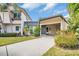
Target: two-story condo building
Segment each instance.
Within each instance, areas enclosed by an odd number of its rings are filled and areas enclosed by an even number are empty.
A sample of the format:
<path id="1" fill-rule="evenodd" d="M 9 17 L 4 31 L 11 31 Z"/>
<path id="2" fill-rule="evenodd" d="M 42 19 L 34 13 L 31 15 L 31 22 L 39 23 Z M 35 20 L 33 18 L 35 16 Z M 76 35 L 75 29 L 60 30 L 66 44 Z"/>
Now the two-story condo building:
<path id="1" fill-rule="evenodd" d="M 19 8 L 19 12 L 20 11 L 18 15 L 18 18 L 16 18 L 14 17 L 18 14 L 14 15 L 16 14 L 14 13 L 13 12 L 14 9 L 13 4 L 8 4 L 8 9 L 5 11 L 1 11 L 0 14 L 0 32 L 3 33 L 21 33 L 21 35 L 23 35 L 24 23 L 24 22 L 28 22 L 29 21 L 30 23 L 31 19 L 28 14 L 23 8 Z"/>

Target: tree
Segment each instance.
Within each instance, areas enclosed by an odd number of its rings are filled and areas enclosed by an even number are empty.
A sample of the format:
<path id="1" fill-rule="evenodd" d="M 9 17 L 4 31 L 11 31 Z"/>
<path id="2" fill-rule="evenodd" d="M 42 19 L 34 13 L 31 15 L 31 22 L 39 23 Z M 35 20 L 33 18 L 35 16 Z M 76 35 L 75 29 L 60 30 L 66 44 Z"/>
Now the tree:
<path id="1" fill-rule="evenodd" d="M 68 4 L 68 10 L 70 18 L 69 17 L 68 24 L 69 24 L 68 28 L 71 32 L 72 31 L 76 32 L 76 29 L 79 28 L 79 3 L 72 3 Z"/>
<path id="2" fill-rule="evenodd" d="M 34 36 L 38 37 L 36 36 L 40 36 L 40 26 L 36 26 L 34 29 L 34 34 L 33 32 Z"/>
<path id="3" fill-rule="evenodd" d="M 1 3 L 0 6 L 0 12 L 7 11 L 8 7 L 7 4 Z"/>
<path id="4" fill-rule="evenodd" d="M 28 27 L 24 27 L 24 35 L 26 35 L 27 34 L 28 36 L 28 30 L 29 32 Z"/>

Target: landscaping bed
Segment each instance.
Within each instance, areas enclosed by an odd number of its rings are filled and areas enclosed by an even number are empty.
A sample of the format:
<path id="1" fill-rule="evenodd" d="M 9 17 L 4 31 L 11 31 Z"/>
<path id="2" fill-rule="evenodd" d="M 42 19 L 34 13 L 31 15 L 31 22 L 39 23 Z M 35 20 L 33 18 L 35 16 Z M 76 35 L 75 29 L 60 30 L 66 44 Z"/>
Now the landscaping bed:
<path id="1" fill-rule="evenodd" d="M 43 56 L 79 56 L 79 49 L 72 49 L 74 50 L 70 49 L 65 49 L 57 47 L 53 47 L 49 49 Z"/>
<path id="2" fill-rule="evenodd" d="M 79 44 L 78 43 L 79 41 L 76 37 L 75 33 L 74 32 L 64 31 L 59 31 L 55 37 L 55 46 L 49 49 L 44 55 L 45 56 L 79 56 Z"/>
<path id="3" fill-rule="evenodd" d="M 0 33 L 0 37 L 16 37 L 18 33 Z"/>
<path id="4" fill-rule="evenodd" d="M 31 40 L 35 38 L 34 36 L 26 36 L 28 37 L 25 36 L 23 37 L 0 37 L 0 46 L 8 45 L 11 44 L 24 41 Z"/>

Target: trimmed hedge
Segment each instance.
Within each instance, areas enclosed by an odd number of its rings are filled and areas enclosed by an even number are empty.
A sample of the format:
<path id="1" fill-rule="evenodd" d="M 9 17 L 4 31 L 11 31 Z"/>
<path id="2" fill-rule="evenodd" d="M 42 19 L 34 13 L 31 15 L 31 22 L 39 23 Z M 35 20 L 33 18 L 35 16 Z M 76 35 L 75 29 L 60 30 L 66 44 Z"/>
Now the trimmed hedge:
<path id="1" fill-rule="evenodd" d="M 15 37 L 19 34 L 16 33 L 0 33 L 0 37 Z"/>
<path id="2" fill-rule="evenodd" d="M 62 31 L 57 34 L 55 39 L 56 45 L 64 48 L 77 48 L 78 42 L 79 42 L 74 33 L 72 32 Z"/>

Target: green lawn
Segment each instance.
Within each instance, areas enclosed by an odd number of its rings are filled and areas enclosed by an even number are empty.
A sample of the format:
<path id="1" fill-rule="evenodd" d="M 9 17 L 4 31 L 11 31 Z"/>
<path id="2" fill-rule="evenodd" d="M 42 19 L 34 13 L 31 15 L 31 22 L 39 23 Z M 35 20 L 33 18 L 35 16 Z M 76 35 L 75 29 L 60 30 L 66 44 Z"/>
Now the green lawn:
<path id="1" fill-rule="evenodd" d="M 2 46 L 15 43 L 25 41 L 34 39 L 36 37 L 30 36 L 26 36 L 28 37 L 0 37 L 0 46 Z"/>
<path id="2" fill-rule="evenodd" d="M 79 49 L 72 50 L 60 48 L 58 47 L 53 47 L 55 48 L 51 48 L 42 56 L 79 56 Z"/>

